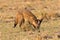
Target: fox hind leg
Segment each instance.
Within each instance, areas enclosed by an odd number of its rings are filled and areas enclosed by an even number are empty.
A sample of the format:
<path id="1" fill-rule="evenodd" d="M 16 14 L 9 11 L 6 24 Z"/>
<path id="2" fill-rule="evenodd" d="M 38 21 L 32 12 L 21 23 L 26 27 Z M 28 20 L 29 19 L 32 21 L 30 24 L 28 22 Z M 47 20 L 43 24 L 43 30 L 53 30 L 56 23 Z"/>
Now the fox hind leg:
<path id="1" fill-rule="evenodd" d="M 15 28 L 17 24 L 15 22 L 14 27 Z"/>
<path id="2" fill-rule="evenodd" d="M 17 23 L 15 19 L 14 26 L 13 25 L 14 29 L 18 23 Z"/>
<path id="3" fill-rule="evenodd" d="M 24 22 L 24 19 L 22 19 L 19 23 L 20 28 Z"/>

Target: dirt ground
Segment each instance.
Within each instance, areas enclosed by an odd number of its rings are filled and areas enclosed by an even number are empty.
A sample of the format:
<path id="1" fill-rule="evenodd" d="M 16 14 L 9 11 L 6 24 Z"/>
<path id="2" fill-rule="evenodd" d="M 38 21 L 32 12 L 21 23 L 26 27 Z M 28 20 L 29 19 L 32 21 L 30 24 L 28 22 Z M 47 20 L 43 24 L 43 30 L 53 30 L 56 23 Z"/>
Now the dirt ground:
<path id="1" fill-rule="evenodd" d="M 60 40 L 60 0 L 0 0 L 0 40 Z M 45 20 L 45 18 L 40 26 L 40 30 L 39 28 L 40 32 L 36 31 L 38 30 L 34 31 L 33 32 L 32 26 L 27 23 L 27 21 L 23 26 L 22 24 L 22 28 L 19 27 L 19 23 L 16 28 L 13 28 L 15 15 L 17 12 L 18 9 L 19 11 L 21 7 L 22 9 L 25 8 L 26 7 L 38 18 L 40 18 L 42 14 L 45 15 L 46 13 L 46 16 L 49 20 Z M 52 19 L 50 19 L 50 18 L 51 18 Z M 28 31 L 25 31 L 26 30 Z"/>

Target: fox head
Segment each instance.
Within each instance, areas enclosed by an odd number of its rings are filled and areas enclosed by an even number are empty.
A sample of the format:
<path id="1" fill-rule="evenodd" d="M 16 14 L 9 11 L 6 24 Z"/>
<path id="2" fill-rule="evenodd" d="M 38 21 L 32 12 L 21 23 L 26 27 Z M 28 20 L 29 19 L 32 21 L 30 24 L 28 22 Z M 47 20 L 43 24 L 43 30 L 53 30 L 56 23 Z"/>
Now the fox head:
<path id="1" fill-rule="evenodd" d="M 41 19 L 38 19 L 37 28 L 38 30 L 40 26 L 43 20 L 44 19 L 39 20 Z"/>
<path id="2" fill-rule="evenodd" d="M 44 19 L 39 20 L 41 19 L 38 19 L 34 22 L 33 23 L 34 28 L 39 29 L 40 26 L 43 20 Z"/>

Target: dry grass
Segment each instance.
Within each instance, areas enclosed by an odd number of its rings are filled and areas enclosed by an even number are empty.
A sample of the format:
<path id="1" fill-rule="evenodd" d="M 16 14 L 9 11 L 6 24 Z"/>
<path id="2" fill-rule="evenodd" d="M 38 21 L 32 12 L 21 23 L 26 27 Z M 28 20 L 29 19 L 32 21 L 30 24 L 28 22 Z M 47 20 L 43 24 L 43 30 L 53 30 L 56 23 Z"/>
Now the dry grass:
<path id="1" fill-rule="evenodd" d="M 27 1 L 21 0 L 0 0 L 0 40 L 60 40 L 60 17 L 56 17 L 55 14 L 57 14 L 55 13 L 60 14 L 60 0 L 39 0 L 33 1 L 35 0 L 31 1 L 33 0 L 28 1 L 26 0 Z M 46 21 L 46 20 L 43 21 L 41 25 L 39 30 L 41 31 L 39 33 L 37 30 L 35 31 L 34 32 L 32 26 L 27 23 L 25 23 L 22 27 L 21 29 L 17 24 L 17 27 L 15 28 L 13 28 L 14 20 L 15 14 L 18 12 L 16 11 L 20 9 L 21 8 L 25 8 L 23 7 L 28 7 L 29 10 L 31 10 L 31 12 L 39 18 L 41 18 L 42 14 L 45 15 L 47 12 L 47 16 L 48 18 L 49 20 Z M 54 20 L 50 19 L 49 18 L 51 17 L 52 19 L 54 16 L 55 19 Z M 33 9 L 35 10 L 32 10 Z M 53 14 L 52 15 L 52 13 L 53 13 Z M 28 31 L 25 31 L 26 30 Z"/>

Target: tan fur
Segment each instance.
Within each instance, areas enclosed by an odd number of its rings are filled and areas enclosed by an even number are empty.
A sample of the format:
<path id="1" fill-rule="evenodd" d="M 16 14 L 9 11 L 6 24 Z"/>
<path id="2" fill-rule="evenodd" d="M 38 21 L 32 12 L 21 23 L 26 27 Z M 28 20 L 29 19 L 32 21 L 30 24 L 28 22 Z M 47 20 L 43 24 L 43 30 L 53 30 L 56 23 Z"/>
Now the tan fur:
<path id="1" fill-rule="evenodd" d="M 35 15 L 33 15 L 33 13 L 26 9 L 23 9 L 17 12 L 19 13 L 16 14 L 15 25 L 14 23 L 15 27 L 19 22 L 20 26 L 26 21 L 30 23 L 32 25 L 33 25 L 34 28 L 39 28 L 39 26 L 42 21 L 42 19 L 40 20 L 39 21 Z"/>

